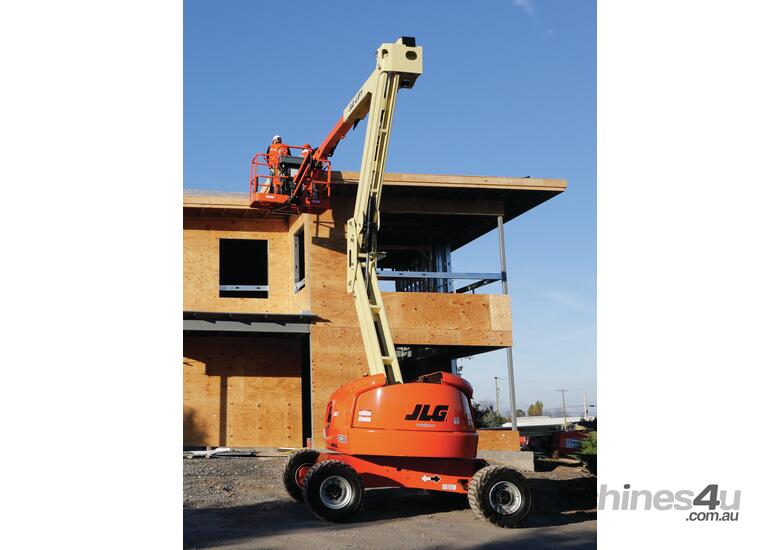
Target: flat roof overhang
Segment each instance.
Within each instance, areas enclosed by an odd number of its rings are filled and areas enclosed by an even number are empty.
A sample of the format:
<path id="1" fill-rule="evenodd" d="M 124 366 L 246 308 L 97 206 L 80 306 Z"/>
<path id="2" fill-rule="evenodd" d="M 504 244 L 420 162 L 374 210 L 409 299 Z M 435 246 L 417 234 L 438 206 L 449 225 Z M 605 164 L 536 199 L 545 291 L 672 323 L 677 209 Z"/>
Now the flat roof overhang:
<path id="1" fill-rule="evenodd" d="M 310 324 L 317 320 L 317 316 L 305 314 L 286 315 L 274 314 L 252 314 L 184 311 L 183 330 L 187 332 L 251 333 L 262 333 L 279 335 L 292 334 L 310 334 Z"/>
<path id="2" fill-rule="evenodd" d="M 448 235 L 453 251 L 496 228 L 496 217 L 503 214 L 505 223 L 566 190 L 567 182 L 563 179 L 472 176 L 430 174 L 385 173 L 381 211 L 390 215 L 384 221 L 389 225 L 402 219 L 393 220 L 393 214 L 403 214 L 403 220 L 413 223 L 418 218 L 430 221 L 433 231 Z M 184 217 L 217 217 L 271 219 L 287 218 L 287 215 L 259 211 L 248 206 L 248 193 L 234 193 L 186 190 L 184 194 Z M 333 171 L 331 191 L 334 197 L 354 195 L 357 185 L 358 173 Z M 390 230 L 383 222 L 383 228 Z"/>

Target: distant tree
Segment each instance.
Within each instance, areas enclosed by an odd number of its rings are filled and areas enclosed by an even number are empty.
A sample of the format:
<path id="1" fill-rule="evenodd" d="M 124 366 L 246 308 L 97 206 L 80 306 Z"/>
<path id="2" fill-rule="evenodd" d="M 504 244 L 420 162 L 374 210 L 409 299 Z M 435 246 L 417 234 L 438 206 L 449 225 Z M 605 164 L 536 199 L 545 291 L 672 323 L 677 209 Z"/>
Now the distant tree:
<path id="1" fill-rule="evenodd" d="M 472 404 L 474 415 L 473 419 L 476 427 L 480 427 L 483 422 L 483 418 L 485 414 L 489 409 L 486 403 L 474 401 L 473 400 Z"/>
<path id="2" fill-rule="evenodd" d="M 538 400 L 534 403 L 528 406 L 528 416 L 541 416 L 543 413 L 543 403 Z"/>
<path id="3" fill-rule="evenodd" d="M 491 409 L 489 409 L 483 417 L 483 425 L 477 427 L 490 428 L 496 428 L 501 427 L 505 423 L 509 421 L 507 418 L 502 416 Z"/>
<path id="4" fill-rule="evenodd" d="M 588 434 L 588 436 L 582 443 L 579 456 L 581 460 L 586 464 L 588 470 L 593 474 L 597 474 L 597 432 L 593 431 Z"/>
<path id="5" fill-rule="evenodd" d="M 582 454 L 593 455 L 597 455 L 597 431 L 589 432 L 587 439 L 583 440 L 580 452 Z"/>
<path id="6" fill-rule="evenodd" d="M 475 416 L 474 421 L 477 428 L 491 428 L 502 427 L 500 426 L 508 421 L 509 420 L 503 417 L 494 410 L 492 404 L 484 402 L 474 402 Z"/>
<path id="7" fill-rule="evenodd" d="M 521 410 L 522 409 L 517 409 L 516 412 L 516 416 L 519 417 L 525 417 L 526 415 L 525 411 Z"/>

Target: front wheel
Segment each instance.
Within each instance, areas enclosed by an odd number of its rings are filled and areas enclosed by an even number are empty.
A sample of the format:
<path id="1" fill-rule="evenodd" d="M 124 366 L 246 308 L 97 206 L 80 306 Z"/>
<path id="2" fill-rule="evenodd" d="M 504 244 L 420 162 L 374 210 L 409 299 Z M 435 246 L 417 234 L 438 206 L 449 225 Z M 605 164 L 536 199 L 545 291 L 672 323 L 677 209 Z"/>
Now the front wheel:
<path id="1" fill-rule="evenodd" d="M 303 489 L 304 500 L 311 511 L 319 518 L 326 521 L 339 522 L 347 521 L 357 514 L 363 505 L 364 489 L 361 481 L 355 470 L 347 464 L 337 460 L 329 460 L 315 464 L 307 473 L 304 480 Z"/>
<path id="2" fill-rule="evenodd" d="M 473 477 L 469 483 L 468 495 L 470 506 L 477 516 L 490 522 L 500 527 L 511 528 L 518 527 L 526 518 L 531 508 L 531 493 L 527 486 L 525 479 L 518 471 L 508 467 L 500 466 L 488 466 L 479 470 Z"/>

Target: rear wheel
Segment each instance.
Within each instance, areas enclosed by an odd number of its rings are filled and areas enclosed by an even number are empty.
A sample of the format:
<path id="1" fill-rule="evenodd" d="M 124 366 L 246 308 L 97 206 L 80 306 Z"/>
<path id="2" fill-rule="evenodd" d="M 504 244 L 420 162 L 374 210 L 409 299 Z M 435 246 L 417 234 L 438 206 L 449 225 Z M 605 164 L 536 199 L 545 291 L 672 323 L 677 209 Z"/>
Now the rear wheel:
<path id="1" fill-rule="evenodd" d="M 290 496 L 299 502 L 303 501 L 303 495 L 302 491 L 303 483 L 307 469 L 313 466 L 316 462 L 319 456 L 319 452 L 309 449 L 301 449 L 290 455 L 285 465 L 283 476 L 283 480 L 285 488 Z"/>
<path id="2" fill-rule="evenodd" d="M 531 508 L 531 494 L 524 477 L 518 471 L 508 467 L 500 466 L 488 466 L 478 471 L 473 477 L 469 484 L 468 494 L 470 507 L 481 518 L 501 527 L 511 528 L 519 526 L 526 518 Z"/>
<path id="3" fill-rule="evenodd" d="M 330 460 L 315 464 L 306 474 L 303 485 L 303 492 L 304 500 L 312 512 L 319 518 L 326 521 L 341 522 L 349 520 L 362 509 L 364 493 L 363 485 L 356 471 L 348 465 L 338 460 Z"/>

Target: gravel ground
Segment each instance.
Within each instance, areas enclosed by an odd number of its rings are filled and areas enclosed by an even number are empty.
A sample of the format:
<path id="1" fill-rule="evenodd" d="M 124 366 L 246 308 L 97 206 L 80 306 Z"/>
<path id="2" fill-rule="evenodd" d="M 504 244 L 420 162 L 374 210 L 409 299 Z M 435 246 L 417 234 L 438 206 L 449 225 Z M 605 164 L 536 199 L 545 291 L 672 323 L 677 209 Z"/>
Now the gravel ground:
<path id="1" fill-rule="evenodd" d="M 184 548 L 267 548 L 271 549 L 390 548 L 424 548 L 428 549 L 471 548 L 486 549 L 507 547 L 586 549 L 596 548 L 595 478 L 576 465 L 566 461 L 542 461 L 537 465 L 541 471 L 527 474 L 534 498 L 534 507 L 524 527 L 519 529 L 501 529 L 476 518 L 466 501 L 444 502 L 425 491 L 397 489 L 367 490 L 364 510 L 349 524 L 330 524 L 317 520 L 301 505 L 288 496 L 280 481 L 285 457 L 244 457 L 238 458 L 197 458 L 184 460 Z"/>

